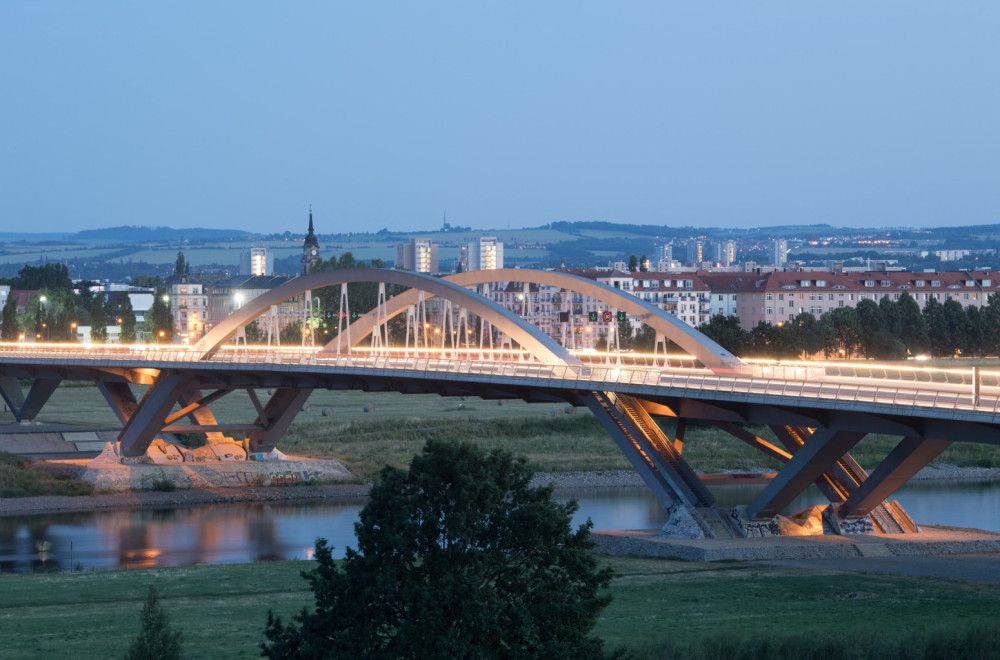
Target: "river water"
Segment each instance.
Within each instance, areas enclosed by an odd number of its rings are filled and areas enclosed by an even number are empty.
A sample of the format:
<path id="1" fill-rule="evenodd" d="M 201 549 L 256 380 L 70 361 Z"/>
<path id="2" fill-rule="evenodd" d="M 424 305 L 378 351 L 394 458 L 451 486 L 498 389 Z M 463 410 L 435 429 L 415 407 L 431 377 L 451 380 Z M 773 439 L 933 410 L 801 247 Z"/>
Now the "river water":
<path id="1" fill-rule="evenodd" d="M 0 518 L 0 572 L 28 572 L 47 569 L 80 570 L 233 563 L 310 558 L 316 536 L 326 537 L 336 548 L 335 555 L 342 555 L 345 545 L 355 545 L 353 526 L 363 503 L 324 501 L 257 504 L 243 503 L 172 509 L 151 509 L 52 514 Z M 958 526 L 1000 532 L 1000 481 L 927 481 L 907 484 L 895 496 L 918 524 Z M 578 524 L 590 517 L 596 530 L 659 529 L 666 521 L 665 512 L 644 488 L 585 490 L 575 497 L 581 507 L 575 518 Z M 763 486 L 725 486 L 712 488 L 721 506 L 750 503 Z M 790 513 L 826 501 L 814 487 L 788 507 Z"/>

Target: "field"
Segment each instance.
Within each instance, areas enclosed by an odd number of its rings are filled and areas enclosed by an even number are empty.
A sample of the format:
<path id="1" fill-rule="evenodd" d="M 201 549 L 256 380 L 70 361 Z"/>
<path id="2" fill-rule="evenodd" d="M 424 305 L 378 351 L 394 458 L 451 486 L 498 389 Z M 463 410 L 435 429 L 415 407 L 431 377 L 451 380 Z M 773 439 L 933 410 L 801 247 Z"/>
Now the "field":
<path id="1" fill-rule="evenodd" d="M 552 404 L 530 404 L 519 401 L 496 402 L 470 398 L 317 390 L 311 395 L 306 410 L 301 411 L 278 447 L 288 454 L 337 458 L 359 477 L 371 480 L 386 463 L 404 468 L 429 438 L 471 441 L 488 448 L 498 446 L 526 456 L 534 469 L 549 471 L 593 471 L 631 469 L 627 461 L 590 411 Z M 711 473 L 729 470 L 777 469 L 781 464 L 714 427 L 692 422 L 685 433 L 684 456 L 696 470 Z M 118 422 L 94 386 L 81 384 L 62 385 L 39 416 L 40 421 L 68 423 L 87 428 L 119 428 Z M 1000 447 L 970 443 L 954 443 L 936 462 L 961 466 L 1000 467 Z M 900 439 L 893 436 L 871 435 L 856 446 L 851 454 L 867 469 L 873 469 Z M 244 392 L 234 392 L 213 404 L 212 409 L 220 420 L 245 423 L 253 421 L 253 406 Z M 753 432 L 769 440 L 776 441 L 767 427 L 752 427 Z M 660 425 L 671 434 L 673 421 L 663 418 Z M 0 413 L 0 421 L 12 421 L 11 413 Z M 268 394 L 261 391 L 258 396 L 265 401 Z"/>
<path id="2" fill-rule="evenodd" d="M 973 629 L 981 640 L 997 639 L 1000 589 L 996 584 L 786 569 L 748 563 L 698 564 L 659 559 L 601 557 L 617 571 L 610 591 L 614 599 L 594 630 L 612 648 L 629 647 L 636 657 L 663 657 L 664 649 L 758 638 L 779 641 L 837 639 L 860 651 L 866 640 L 892 644 Z M 285 617 L 312 603 L 311 594 L 298 574 L 312 565 L 302 561 L 85 573 L 0 576 L 0 626 L 4 658 L 77 657 L 121 657 L 138 630 L 138 613 L 149 584 L 161 591 L 161 602 L 174 626 L 183 631 L 185 658 L 257 658 L 268 608 Z"/>

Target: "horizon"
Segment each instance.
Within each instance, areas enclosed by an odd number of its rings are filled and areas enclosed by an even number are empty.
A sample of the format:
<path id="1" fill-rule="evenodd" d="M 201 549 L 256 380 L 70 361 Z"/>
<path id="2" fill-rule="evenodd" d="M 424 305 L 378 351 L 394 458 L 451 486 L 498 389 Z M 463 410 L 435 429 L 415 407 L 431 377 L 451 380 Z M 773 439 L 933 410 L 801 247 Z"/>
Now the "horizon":
<path id="1" fill-rule="evenodd" d="M 1000 130 L 1000 90 L 987 82 L 1000 78 L 1000 5 L 985 2 L 804 5 L 785 0 L 750 6 L 735 2 L 708 6 L 642 1 L 622 7 L 590 2 L 514 3 L 486 7 L 445 0 L 428 4 L 332 5 L 316 2 L 277 6 L 261 2 L 177 3 L 165 7 L 110 1 L 96 5 L 16 3 L 0 4 L 0 54 L 9 65 L 3 76 L 9 102 L 0 107 L 7 158 L 0 159 L 0 175 L 7 184 L 0 200 L 0 227 L 45 227 L 50 234 L 129 225 L 183 229 L 210 227 L 264 234 L 302 231 L 311 204 L 322 233 L 425 231 L 444 222 L 481 231 L 538 227 L 557 221 L 726 229 L 824 225 L 842 229 L 935 228 L 1000 224 Z"/>

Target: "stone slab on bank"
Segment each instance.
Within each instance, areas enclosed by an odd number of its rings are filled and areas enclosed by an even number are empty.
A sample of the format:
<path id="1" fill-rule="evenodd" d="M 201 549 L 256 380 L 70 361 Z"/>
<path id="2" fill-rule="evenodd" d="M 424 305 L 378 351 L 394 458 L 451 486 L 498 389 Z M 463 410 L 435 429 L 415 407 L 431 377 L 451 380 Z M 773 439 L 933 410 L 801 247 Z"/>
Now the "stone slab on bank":
<path id="1" fill-rule="evenodd" d="M 660 536 L 657 531 L 596 531 L 591 533 L 598 552 L 606 554 L 672 558 L 698 562 L 815 559 L 841 559 L 871 557 L 891 557 L 991 553 L 1000 553 L 1000 534 L 981 531 L 928 526 L 922 526 L 920 534 L 900 534 L 875 536 L 861 535 L 837 536 L 833 535 L 724 539 L 679 539 Z"/>
<path id="2" fill-rule="evenodd" d="M 117 492 L 139 490 L 230 488 L 298 485 L 319 482 L 348 482 L 356 479 L 339 461 L 288 457 L 288 460 L 184 463 L 173 465 L 141 464 L 120 464 L 96 460 L 84 462 L 62 463 L 61 469 L 71 473 L 78 479 L 92 483 L 97 491 L 110 491 Z"/>

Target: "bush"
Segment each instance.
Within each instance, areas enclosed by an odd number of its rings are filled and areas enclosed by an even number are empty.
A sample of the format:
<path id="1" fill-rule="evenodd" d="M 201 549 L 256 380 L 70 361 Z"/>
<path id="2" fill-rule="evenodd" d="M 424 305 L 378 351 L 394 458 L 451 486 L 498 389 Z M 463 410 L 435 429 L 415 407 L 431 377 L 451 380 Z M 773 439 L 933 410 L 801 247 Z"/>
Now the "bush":
<path id="1" fill-rule="evenodd" d="M 181 637 L 179 631 L 173 631 L 169 623 L 167 615 L 160 606 L 158 592 L 154 586 L 150 586 L 140 615 L 141 629 L 139 634 L 133 642 L 125 656 L 125 660 L 178 660 L 181 656 Z"/>

